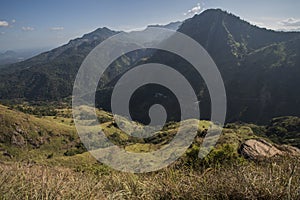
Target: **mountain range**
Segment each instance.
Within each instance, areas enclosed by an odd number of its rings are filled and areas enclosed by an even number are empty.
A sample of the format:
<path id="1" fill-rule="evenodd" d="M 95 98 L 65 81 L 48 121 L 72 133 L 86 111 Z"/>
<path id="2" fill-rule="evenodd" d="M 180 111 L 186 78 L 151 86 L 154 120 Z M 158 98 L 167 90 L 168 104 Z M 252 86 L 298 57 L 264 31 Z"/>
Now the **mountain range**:
<path id="1" fill-rule="evenodd" d="M 300 78 L 300 32 L 278 32 L 254 26 L 234 15 L 219 9 L 210 9 L 182 22 L 171 23 L 163 28 L 175 29 L 191 37 L 204 47 L 213 59 L 218 67 L 224 80 L 228 101 L 227 122 L 240 121 L 260 123 L 265 123 L 274 117 L 291 115 L 300 116 Z M 103 41 L 119 32 L 104 28 L 100 28 L 79 38 L 72 40 L 67 44 L 24 61 L 9 65 L 1 69 L 0 76 L 0 100 L 13 100 L 20 99 L 28 101 L 57 101 L 71 96 L 76 74 L 82 62 L 89 52 Z M 147 62 L 157 62 L 166 64 L 181 72 L 192 84 L 199 99 L 202 117 L 208 120 L 210 113 L 210 103 L 208 91 L 200 76 L 196 76 L 190 65 L 184 60 L 164 52 L 145 50 L 124 55 L 113 64 L 105 74 L 99 87 L 97 102 L 98 106 L 110 111 L 110 98 L 113 86 L 122 75 L 139 64 Z M 158 102 L 171 108 L 169 120 L 178 120 L 179 112 L 176 108 L 178 102 L 169 98 L 157 97 L 156 89 L 168 96 L 173 97 L 167 90 L 154 86 L 141 88 L 136 95 L 142 95 L 142 98 L 133 97 L 132 103 L 132 114 L 134 119 L 147 123 L 147 116 L 140 114 L 152 104 Z"/>
<path id="2" fill-rule="evenodd" d="M 1 66 L 2 65 L 6 65 L 23 61 L 27 59 L 35 56 L 46 50 L 46 48 L 40 48 L 36 49 L 32 49 L 20 50 L 15 51 L 9 50 L 2 53 L 0 53 L 0 68 Z"/>

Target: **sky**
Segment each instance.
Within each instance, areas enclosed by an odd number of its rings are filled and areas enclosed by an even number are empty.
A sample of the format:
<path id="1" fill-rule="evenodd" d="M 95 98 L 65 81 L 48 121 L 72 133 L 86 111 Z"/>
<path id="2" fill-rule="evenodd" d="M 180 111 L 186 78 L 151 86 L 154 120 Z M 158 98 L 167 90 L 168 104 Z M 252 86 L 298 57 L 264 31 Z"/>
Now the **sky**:
<path id="1" fill-rule="evenodd" d="M 107 27 L 114 30 L 121 30 L 125 31 L 138 30 L 143 28 L 150 24 L 165 24 L 176 21 L 182 21 L 209 8 L 220 8 L 234 14 L 251 23 L 259 26 L 275 30 L 279 30 L 290 31 L 288 30 L 300 31 L 300 0 L 253 0 L 249 1 L 245 0 L 48 0 L 50 1 L 42 0 L 0 0 L 0 53 L 9 50 L 19 50 L 43 48 L 53 48 L 66 43 L 70 40 L 92 31 L 100 27 Z"/>

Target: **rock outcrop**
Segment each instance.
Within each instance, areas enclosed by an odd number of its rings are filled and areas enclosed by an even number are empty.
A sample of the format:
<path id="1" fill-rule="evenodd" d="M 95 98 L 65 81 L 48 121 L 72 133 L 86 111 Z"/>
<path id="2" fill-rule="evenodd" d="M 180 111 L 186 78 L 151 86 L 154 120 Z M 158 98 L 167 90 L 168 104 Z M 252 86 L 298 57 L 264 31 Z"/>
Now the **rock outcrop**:
<path id="1" fill-rule="evenodd" d="M 274 145 L 262 139 L 251 139 L 246 141 L 240 146 L 239 153 L 245 157 L 245 158 L 253 160 L 257 160 L 265 158 L 269 158 L 278 155 L 300 156 L 300 151 L 298 148 L 286 145 Z"/>

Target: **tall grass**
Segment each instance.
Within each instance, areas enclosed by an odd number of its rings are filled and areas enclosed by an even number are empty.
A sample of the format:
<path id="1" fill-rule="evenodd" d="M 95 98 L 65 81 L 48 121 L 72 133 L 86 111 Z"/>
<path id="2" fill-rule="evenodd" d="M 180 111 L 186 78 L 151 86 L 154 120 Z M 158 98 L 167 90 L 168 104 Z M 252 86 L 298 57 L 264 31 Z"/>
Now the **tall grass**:
<path id="1" fill-rule="evenodd" d="M 19 163 L 0 164 L 0 193 L 1 199 L 81 199 L 190 199 L 264 199 L 268 200 L 277 199 L 300 199 L 300 163 L 298 159 L 282 158 L 266 162 L 256 163 L 250 163 L 239 165 L 228 165 L 216 168 L 212 168 L 194 169 L 182 166 L 174 166 L 155 172 L 144 174 L 130 174 L 113 171 L 100 175 L 96 175 L 91 172 L 76 172 L 72 169 L 55 167 L 31 165 L 27 165 Z"/>

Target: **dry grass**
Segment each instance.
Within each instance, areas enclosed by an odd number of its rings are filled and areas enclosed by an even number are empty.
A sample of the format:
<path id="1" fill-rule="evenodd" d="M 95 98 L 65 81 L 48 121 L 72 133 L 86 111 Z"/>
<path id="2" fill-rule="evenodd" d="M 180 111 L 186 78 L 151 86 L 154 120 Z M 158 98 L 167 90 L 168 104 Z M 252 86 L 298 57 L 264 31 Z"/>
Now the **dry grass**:
<path id="1" fill-rule="evenodd" d="M 145 174 L 131 174 L 112 171 L 105 175 L 97 176 L 92 173 L 88 173 L 76 172 L 67 168 L 50 167 L 31 165 L 31 166 L 18 163 L 4 164 L 0 164 L 0 191 L 1 199 L 269 199 L 299 199 L 300 181 L 299 160 L 285 158 L 270 162 L 257 164 L 251 163 L 246 165 L 234 166 L 226 166 L 216 169 L 211 168 L 205 169 L 188 169 L 185 167 L 178 168 L 175 166 L 156 172 Z"/>
<path id="2" fill-rule="evenodd" d="M 295 158 L 282 158 L 254 163 L 241 159 L 237 153 L 237 149 L 240 143 L 247 139 L 256 137 L 250 128 L 235 126 L 223 129 L 223 133 L 219 140 L 215 153 L 208 157 L 207 162 L 200 162 L 197 158 L 199 149 L 197 145 L 202 143 L 202 138 L 198 137 L 193 145 L 182 159 L 169 168 L 156 172 L 144 174 L 130 174 L 113 171 L 102 165 L 98 166 L 97 161 L 88 153 L 78 154 L 71 156 L 63 156 L 66 150 L 72 149 L 78 139 L 74 129 L 67 120 L 62 123 L 60 118 L 53 119 L 39 118 L 10 110 L 0 105 L 1 120 L 0 127 L 0 132 L 8 137 L 7 141 L 11 141 L 9 137 L 18 128 L 29 134 L 19 134 L 30 139 L 37 137 L 48 137 L 49 141 L 37 148 L 33 148 L 29 145 L 20 147 L 14 146 L 9 143 L 0 144 L 1 148 L 13 155 L 13 159 L 8 158 L 1 154 L 0 155 L 0 199 L 93 199 L 233 199 L 300 199 L 300 160 Z M 153 150 L 170 139 L 177 124 L 170 124 L 147 144 L 138 142 L 130 143 L 127 136 L 114 126 L 108 113 L 102 112 L 101 116 L 106 123 L 105 131 L 108 136 L 117 136 L 119 143 L 130 144 L 124 148 L 131 151 L 138 152 Z M 198 132 L 202 135 L 209 122 L 203 122 Z M 230 144 L 232 148 L 226 150 L 222 144 Z M 64 117 L 65 111 L 58 117 Z M 30 163 L 37 164 L 25 164 L 18 161 Z M 8 163 L 1 163 L 8 160 Z"/>

